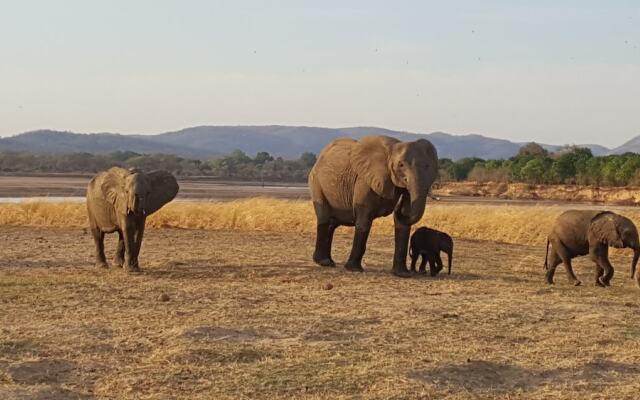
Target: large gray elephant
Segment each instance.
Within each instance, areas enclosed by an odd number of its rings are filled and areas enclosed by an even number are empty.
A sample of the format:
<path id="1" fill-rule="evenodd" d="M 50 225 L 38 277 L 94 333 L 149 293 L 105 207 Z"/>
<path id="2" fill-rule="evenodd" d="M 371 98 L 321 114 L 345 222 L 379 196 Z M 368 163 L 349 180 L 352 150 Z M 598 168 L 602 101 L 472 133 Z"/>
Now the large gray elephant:
<path id="1" fill-rule="evenodd" d="M 322 266 L 335 266 L 331 253 L 332 240 L 335 229 L 342 225 L 355 227 L 353 246 L 345 268 L 352 271 L 364 271 L 361 264 L 372 222 L 376 218 L 394 213 L 395 237 L 395 249 L 392 272 L 399 276 L 410 276 L 406 263 L 410 226 L 420 220 L 424 213 L 427 196 L 438 173 L 438 159 L 436 149 L 428 140 L 422 139 L 412 142 L 403 142 L 387 136 L 366 136 L 357 141 L 352 139 L 336 139 L 324 148 L 309 175 L 309 185 L 317 220 L 317 236 L 313 261 Z"/>
<path id="2" fill-rule="evenodd" d="M 133 169 L 128 170 L 118 167 L 114 167 L 106 171 L 100 172 L 90 181 L 87 191 L 87 204 L 90 227 L 95 242 L 96 252 L 96 267 L 108 267 L 104 251 L 104 234 L 118 232 L 119 238 L 116 255 L 114 262 L 116 266 L 121 266 L 130 271 L 139 271 L 138 257 L 141 247 L 144 232 L 146 217 L 157 211 L 177 195 L 179 187 L 175 177 L 166 171 L 157 171 L 146 173 Z"/>
<path id="3" fill-rule="evenodd" d="M 634 254 L 631 267 L 631 277 L 635 277 L 637 283 L 640 287 L 640 274 L 636 274 L 636 268 L 640 254 L 640 245 L 637 228 L 632 221 L 625 217 L 608 211 L 578 210 L 570 210 L 561 214 L 556 220 L 547 241 L 547 253 L 545 259 L 546 279 L 547 283 L 552 284 L 555 270 L 560 263 L 564 263 L 569 280 L 577 286 L 581 283 L 574 274 L 571 263 L 572 258 L 589 254 L 590 258 L 596 263 L 595 282 L 598 286 L 609 286 L 614 270 L 608 258 L 608 250 L 609 246 L 617 248 L 630 248 L 634 250 Z M 549 253 L 549 244 L 553 246 Z"/>

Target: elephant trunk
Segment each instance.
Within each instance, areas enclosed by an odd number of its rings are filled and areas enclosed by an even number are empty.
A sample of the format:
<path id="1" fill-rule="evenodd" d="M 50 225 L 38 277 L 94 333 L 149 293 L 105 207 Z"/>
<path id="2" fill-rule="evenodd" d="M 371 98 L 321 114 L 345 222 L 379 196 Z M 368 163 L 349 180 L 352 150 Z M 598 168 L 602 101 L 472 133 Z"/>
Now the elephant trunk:
<path id="1" fill-rule="evenodd" d="M 134 193 L 131 193 L 127 201 L 127 214 L 141 215 L 145 215 L 144 199 Z"/>
<path id="2" fill-rule="evenodd" d="M 403 225 L 412 225 L 418 222 L 423 216 L 426 205 L 426 200 L 428 192 L 428 188 L 422 188 L 417 185 L 411 185 L 408 189 L 409 200 L 408 215 L 402 212 L 405 204 L 404 199 L 405 193 L 402 194 L 395 208 L 394 213 L 396 219 Z"/>

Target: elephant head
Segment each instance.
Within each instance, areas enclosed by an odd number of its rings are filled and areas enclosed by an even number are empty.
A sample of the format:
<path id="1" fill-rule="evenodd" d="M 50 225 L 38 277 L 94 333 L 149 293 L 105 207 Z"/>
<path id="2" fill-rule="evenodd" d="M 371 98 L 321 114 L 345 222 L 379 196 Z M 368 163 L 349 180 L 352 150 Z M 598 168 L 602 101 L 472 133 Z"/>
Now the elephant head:
<path id="1" fill-rule="evenodd" d="M 147 216 L 155 212 L 175 197 L 178 191 L 178 185 L 176 179 L 169 173 L 165 171 L 157 171 L 146 173 L 133 169 L 127 170 L 115 167 L 109 171 L 102 185 L 102 189 L 108 201 L 113 204 L 118 214 L 122 215 Z"/>
<path id="2" fill-rule="evenodd" d="M 383 198 L 393 199 L 399 191 L 401 195 L 394 213 L 403 225 L 412 225 L 419 221 L 423 215 L 430 189 L 438 174 L 438 160 L 436 148 L 427 140 L 421 139 L 411 142 L 401 142 L 396 139 L 385 137 L 368 136 L 360 139 L 354 153 L 354 162 L 358 172 L 362 175 L 371 189 Z"/>
<path id="3" fill-rule="evenodd" d="M 635 274 L 637 264 L 640 257 L 640 243 L 637 228 L 631 220 L 623 216 L 610 212 L 602 212 L 593 218 L 589 228 L 589 237 L 594 238 L 598 241 L 612 247 L 619 248 L 630 248 L 634 250 L 634 254 L 631 267 L 631 277 L 633 278 Z M 640 274 L 638 274 L 637 281 L 640 287 Z"/>

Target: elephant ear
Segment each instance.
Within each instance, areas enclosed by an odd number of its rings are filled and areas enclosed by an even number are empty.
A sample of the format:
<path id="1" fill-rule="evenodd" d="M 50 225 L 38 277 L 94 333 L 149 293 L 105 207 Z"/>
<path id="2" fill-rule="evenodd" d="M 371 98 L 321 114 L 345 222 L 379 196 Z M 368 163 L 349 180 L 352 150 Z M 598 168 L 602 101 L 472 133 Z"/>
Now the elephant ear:
<path id="1" fill-rule="evenodd" d="M 623 244 L 620 233 L 618 231 L 618 216 L 611 212 L 603 212 L 598 214 L 592 219 L 589 231 L 589 239 L 597 241 L 604 244 L 618 248 L 622 248 Z"/>
<path id="2" fill-rule="evenodd" d="M 174 199 L 178 192 L 179 186 L 176 179 L 173 175 L 166 171 L 159 170 L 148 173 L 147 176 L 150 182 L 151 190 L 150 194 L 145 203 L 145 210 L 148 216 L 149 215 L 155 212 L 167 203 Z"/>
<path id="3" fill-rule="evenodd" d="M 124 177 L 114 169 L 109 169 L 111 170 L 105 172 L 103 177 L 101 186 L 101 190 L 107 202 L 111 203 L 114 207 L 117 205 L 118 199 L 122 197 L 124 193 Z"/>
<path id="4" fill-rule="evenodd" d="M 371 136 L 365 136 L 356 143 L 352 152 L 352 165 L 359 178 L 363 179 L 372 190 L 381 197 L 393 200 L 395 192 L 395 186 L 391 178 L 389 168 L 389 159 L 392 145 L 398 141 L 391 138 Z"/>
<path id="5" fill-rule="evenodd" d="M 418 139 L 416 142 L 421 148 L 424 154 L 425 159 L 434 161 L 435 165 L 428 165 L 428 168 L 433 168 L 436 172 L 438 169 L 438 158 L 437 151 L 435 147 L 429 140 L 423 139 Z"/>

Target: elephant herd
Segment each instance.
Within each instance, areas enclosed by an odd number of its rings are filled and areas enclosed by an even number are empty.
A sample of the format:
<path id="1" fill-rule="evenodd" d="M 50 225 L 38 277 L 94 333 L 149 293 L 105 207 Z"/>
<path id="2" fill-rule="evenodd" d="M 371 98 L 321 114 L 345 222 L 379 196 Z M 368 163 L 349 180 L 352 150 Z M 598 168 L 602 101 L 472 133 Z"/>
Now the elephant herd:
<path id="1" fill-rule="evenodd" d="M 421 139 L 411 142 L 403 142 L 387 136 L 365 136 L 357 140 L 347 138 L 334 140 L 323 149 L 309 174 L 308 182 L 317 222 L 316 240 L 313 261 L 324 268 L 336 266 L 331 253 L 334 231 L 340 226 L 354 226 L 355 230 L 351 251 L 344 267 L 351 271 L 363 271 L 362 262 L 373 219 L 394 214 L 394 251 L 392 274 L 406 278 L 416 273 L 426 273 L 426 264 L 429 263 L 431 276 L 437 275 L 443 268 L 440 252 L 448 254 L 448 273 L 451 273 L 453 241 L 446 233 L 424 227 L 416 230 L 410 239 L 411 227 L 422 218 L 431 187 L 438 175 L 438 158 L 436 149 L 429 140 Z M 138 170 L 115 167 L 97 174 L 90 182 L 87 191 L 87 205 L 90 227 L 95 243 L 96 267 L 108 267 L 104 251 L 104 234 L 118 232 L 119 238 L 114 264 L 130 271 L 139 271 L 138 256 L 141 248 L 146 218 L 177 196 L 179 188 L 176 178 L 164 170 L 145 173 Z M 581 283 L 574 274 L 571 263 L 574 257 L 588 254 L 595 264 L 595 283 L 600 286 L 609 286 L 614 270 L 608 259 L 608 247 L 631 248 L 635 250 L 630 273 L 640 287 L 640 273 L 635 274 L 640 251 L 637 229 L 630 219 L 607 211 L 571 210 L 559 215 L 548 237 L 545 265 L 547 283 L 552 284 L 556 267 L 563 262 L 571 282 L 577 285 Z M 408 247 L 411 260 L 411 270 L 406 266 Z M 416 271 L 416 265 L 420 256 L 423 260 Z"/>

